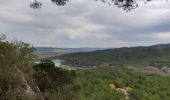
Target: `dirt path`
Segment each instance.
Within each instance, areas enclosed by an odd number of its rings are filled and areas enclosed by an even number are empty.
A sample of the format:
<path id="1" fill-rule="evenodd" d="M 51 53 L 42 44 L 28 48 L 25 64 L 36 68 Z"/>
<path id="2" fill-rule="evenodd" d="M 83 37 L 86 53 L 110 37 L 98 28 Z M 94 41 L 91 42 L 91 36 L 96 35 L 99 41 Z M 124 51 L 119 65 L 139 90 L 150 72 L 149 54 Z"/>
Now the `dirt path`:
<path id="1" fill-rule="evenodd" d="M 130 94 L 128 89 L 121 88 L 117 88 L 116 90 L 122 92 L 125 96 L 125 98 L 126 100 L 130 100 L 130 96 L 129 98 Z"/>

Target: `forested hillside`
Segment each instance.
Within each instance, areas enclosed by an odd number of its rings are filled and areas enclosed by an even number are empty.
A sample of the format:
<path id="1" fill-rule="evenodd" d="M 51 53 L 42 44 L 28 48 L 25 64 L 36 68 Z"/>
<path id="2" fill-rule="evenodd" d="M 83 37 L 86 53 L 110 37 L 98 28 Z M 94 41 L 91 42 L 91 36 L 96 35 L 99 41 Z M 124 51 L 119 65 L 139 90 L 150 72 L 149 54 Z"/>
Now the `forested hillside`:
<path id="1" fill-rule="evenodd" d="M 3 100 L 24 100 L 37 99 L 37 100 L 41 99 L 40 92 L 40 90 L 39 92 L 37 86 L 34 82 L 32 76 L 32 66 L 30 62 L 31 62 L 34 60 L 35 56 L 32 52 L 33 50 L 33 48 L 28 44 L 22 42 L 14 41 L 11 42 L 6 40 L 6 36 L 4 35 L 3 34 L 0 38 L 0 99 Z"/>
<path id="2" fill-rule="evenodd" d="M 145 47 L 132 47 L 128 48 L 126 47 L 114 49 L 102 50 L 91 52 L 83 52 L 68 54 L 58 57 L 66 61 L 64 63 L 69 65 L 76 66 L 81 66 L 79 67 L 86 66 L 96 66 L 107 63 L 114 66 L 115 65 L 136 65 L 134 66 L 150 65 L 159 67 L 162 66 L 170 66 L 170 44 L 158 44 L 160 45 L 156 45 Z"/>
<path id="3" fill-rule="evenodd" d="M 157 75 L 153 73 L 149 73 L 137 72 L 127 67 L 117 66 L 119 67 L 110 68 L 106 63 L 106 67 L 92 68 L 85 69 L 69 70 L 56 67 L 54 63 L 50 60 L 42 60 L 38 63 L 34 63 L 36 60 L 36 56 L 33 51 L 34 49 L 33 47 L 26 43 L 15 41 L 7 41 L 5 35 L 0 36 L 0 96 L 0 100 L 129 100 L 170 100 L 170 87 L 169 85 L 170 81 L 170 77 L 163 74 Z M 137 56 L 137 54 L 144 50 L 145 53 L 152 54 L 151 56 L 147 55 L 143 55 L 143 57 L 147 57 L 149 58 L 154 57 L 160 51 L 160 58 L 164 53 L 164 57 L 167 53 L 169 48 L 164 48 L 161 53 L 160 50 L 147 48 L 146 51 L 142 48 L 135 48 L 137 53 L 135 51 L 128 48 L 125 48 L 118 51 L 127 53 L 131 51 L 135 53 L 137 57 L 142 55 L 142 53 Z M 97 52 L 101 55 L 103 51 L 97 51 L 90 53 L 92 54 Z M 104 57 L 108 52 L 114 50 L 105 50 Z M 153 50 L 152 53 L 147 51 L 149 50 Z"/>
<path id="4" fill-rule="evenodd" d="M 72 96 L 64 96 L 64 92 L 70 88 L 66 88 L 66 90 L 63 90 L 64 87 L 68 87 L 65 85 L 71 84 L 71 82 L 74 78 L 74 73 L 71 71 L 65 70 L 58 68 L 56 68 L 54 63 L 51 61 L 41 61 L 41 63 L 37 64 L 33 63 L 38 60 L 36 56 L 33 51 L 34 51 L 34 48 L 30 45 L 29 44 L 18 41 L 9 41 L 7 40 L 5 35 L 1 35 L 0 38 L 0 100 L 57 100 L 57 98 L 60 100 L 69 100 L 66 98 L 70 98 Z"/>

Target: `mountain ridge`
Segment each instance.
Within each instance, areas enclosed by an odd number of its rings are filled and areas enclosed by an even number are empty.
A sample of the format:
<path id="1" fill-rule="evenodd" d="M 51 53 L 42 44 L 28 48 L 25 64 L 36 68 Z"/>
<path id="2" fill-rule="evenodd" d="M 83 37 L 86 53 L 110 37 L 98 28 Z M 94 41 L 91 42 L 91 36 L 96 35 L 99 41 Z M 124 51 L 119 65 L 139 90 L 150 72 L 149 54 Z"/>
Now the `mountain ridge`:
<path id="1" fill-rule="evenodd" d="M 64 48 L 50 47 L 34 47 L 36 48 L 36 52 L 41 53 L 53 52 L 62 51 L 67 51 L 80 52 L 90 52 L 98 50 L 110 49 L 108 48 L 97 48 L 87 47 L 73 48 Z"/>
<path id="2" fill-rule="evenodd" d="M 170 66 L 170 61 L 167 59 L 170 59 L 170 44 L 158 44 L 156 45 L 146 46 L 128 47 L 117 48 L 104 50 L 99 50 L 91 52 L 79 52 L 63 55 L 62 54 L 59 58 L 66 61 L 63 63 L 75 66 L 98 66 L 104 63 L 107 63 L 115 65 L 131 65 L 135 64 L 142 65 L 152 65 L 156 62 L 161 62 L 161 64 L 166 65 L 168 61 L 168 66 Z M 165 63 L 166 61 L 166 64 Z"/>

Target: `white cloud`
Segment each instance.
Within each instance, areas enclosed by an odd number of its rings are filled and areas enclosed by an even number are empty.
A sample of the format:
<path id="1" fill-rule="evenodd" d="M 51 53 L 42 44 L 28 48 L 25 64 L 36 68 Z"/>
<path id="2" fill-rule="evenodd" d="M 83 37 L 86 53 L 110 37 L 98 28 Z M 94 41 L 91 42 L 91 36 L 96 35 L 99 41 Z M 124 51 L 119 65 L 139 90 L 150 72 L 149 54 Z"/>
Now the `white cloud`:
<path id="1" fill-rule="evenodd" d="M 164 32 L 166 33 L 162 32 L 164 33 L 157 33 L 155 34 L 155 38 L 160 39 L 168 39 L 169 41 L 170 37 L 170 32 Z"/>
<path id="2" fill-rule="evenodd" d="M 169 36 L 170 28 L 170 3 L 160 2 L 151 2 L 146 5 L 140 4 L 139 8 L 133 10 L 127 13 L 121 9 L 113 6 L 109 6 L 100 2 L 93 1 L 89 0 L 70 0 L 65 7 L 60 7 L 56 6 L 49 0 L 41 0 L 43 4 L 42 9 L 36 10 L 29 8 L 29 0 L 17 0 L 13 1 L 9 0 L 0 1 L 0 32 L 5 33 L 11 38 L 15 37 L 22 40 L 27 42 L 32 43 L 37 46 L 75 47 L 81 47 L 85 46 L 96 47 L 115 47 L 126 46 L 143 45 L 147 45 L 155 43 L 170 42 Z"/>

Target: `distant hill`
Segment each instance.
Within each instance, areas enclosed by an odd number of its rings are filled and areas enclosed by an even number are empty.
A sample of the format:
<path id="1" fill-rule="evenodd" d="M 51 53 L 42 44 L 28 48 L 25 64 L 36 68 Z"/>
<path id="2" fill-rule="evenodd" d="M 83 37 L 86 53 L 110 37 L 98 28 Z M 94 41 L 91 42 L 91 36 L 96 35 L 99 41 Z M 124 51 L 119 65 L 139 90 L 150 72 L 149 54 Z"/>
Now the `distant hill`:
<path id="1" fill-rule="evenodd" d="M 60 56 L 60 60 L 61 59 L 65 60 L 65 64 L 68 64 L 74 66 L 98 66 L 105 63 L 112 65 L 126 65 L 145 66 L 158 66 L 156 67 L 165 66 L 170 66 L 170 44 L 157 44 L 159 45 L 146 46 L 130 47 L 126 47 L 111 49 L 103 50 L 99 50 L 91 52 L 80 52 L 68 54 Z"/>
<path id="2" fill-rule="evenodd" d="M 55 52 L 90 52 L 98 50 L 102 50 L 107 49 L 109 48 L 92 48 L 88 47 L 78 48 L 61 48 L 47 47 L 36 47 L 36 52 L 40 53 L 44 53 Z"/>
<path id="3" fill-rule="evenodd" d="M 36 47 L 36 52 L 40 53 L 53 52 L 55 52 L 53 51 L 57 48 L 47 47 Z"/>

